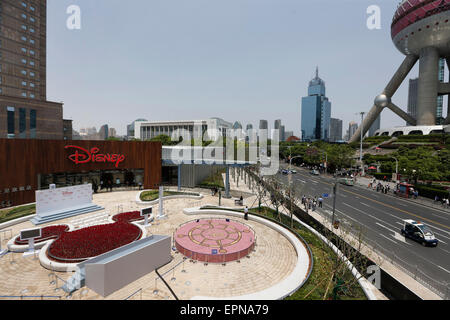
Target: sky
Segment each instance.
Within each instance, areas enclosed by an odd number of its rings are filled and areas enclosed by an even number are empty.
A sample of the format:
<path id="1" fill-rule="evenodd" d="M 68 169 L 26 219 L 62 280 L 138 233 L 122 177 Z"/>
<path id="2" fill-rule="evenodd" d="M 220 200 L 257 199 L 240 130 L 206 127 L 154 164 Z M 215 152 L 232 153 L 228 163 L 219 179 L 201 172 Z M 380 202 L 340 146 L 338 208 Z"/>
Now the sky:
<path id="1" fill-rule="evenodd" d="M 318 65 L 320 77 L 326 82 L 327 95 L 332 103 L 332 117 L 344 120 L 344 135 L 350 121 L 360 122 L 360 111 L 368 112 L 372 106 L 374 99 L 384 88 L 405 57 L 392 44 L 390 33 L 392 18 L 399 1 L 393 0 L 128 0 L 48 0 L 47 28 L 47 98 L 51 101 L 64 101 L 64 118 L 73 120 L 74 130 L 106 124 L 116 129 L 119 135 L 126 135 L 126 126 L 136 119 L 143 118 L 153 121 L 166 120 L 194 120 L 218 117 L 231 122 L 240 121 L 244 127 L 250 122 L 257 127 L 260 119 L 267 119 L 272 129 L 274 120 L 281 119 L 287 130 L 299 136 L 301 128 L 301 97 L 306 96 L 308 83 L 313 78 Z M 419 70 L 416 65 L 393 98 L 395 104 L 406 110 L 409 78 L 416 78 Z M 71 5 L 78 5 L 81 10 L 81 30 L 71 30 L 66 27 L 67 9 Z M 366 11 L 371 4 L 381 8 L 381 29 L 369 30 L 366 23 L 369 16 Z M 381 127 L 404 125 L 404 121 L 386 109 L 382 114 Z"/>

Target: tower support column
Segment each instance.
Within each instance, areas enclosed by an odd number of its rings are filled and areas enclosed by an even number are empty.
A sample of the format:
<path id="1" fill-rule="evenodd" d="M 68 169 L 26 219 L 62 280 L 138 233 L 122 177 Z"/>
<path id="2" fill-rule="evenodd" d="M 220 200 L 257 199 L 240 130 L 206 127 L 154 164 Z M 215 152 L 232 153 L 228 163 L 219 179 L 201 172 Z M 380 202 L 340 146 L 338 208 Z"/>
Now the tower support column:
<path id="1" fill-rule="evenodd" d="M 422 48 L 420 53 L 419 72 L 417 104 L 417 125 L 427 125 L 431 126 L 436 124 L 436 114 L 438 91 L 439 83 L 438 79 L 439 67 L 439 54 L 437 49 L 432 47 Z"/>

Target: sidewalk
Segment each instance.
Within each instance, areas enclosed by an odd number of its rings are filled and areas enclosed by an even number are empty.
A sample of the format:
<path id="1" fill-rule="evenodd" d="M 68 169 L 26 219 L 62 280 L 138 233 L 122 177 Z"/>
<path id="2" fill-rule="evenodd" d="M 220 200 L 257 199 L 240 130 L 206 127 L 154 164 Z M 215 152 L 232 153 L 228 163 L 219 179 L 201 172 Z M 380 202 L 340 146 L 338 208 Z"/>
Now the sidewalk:
<path id="1" fill-rule="evenodd" d="M 450 208 L 446 208 L 439 203 L 437 203 L 433 200 L 420 196 L 416 199 L 412 198 L 405 199 L 407 198 L 400 198 L 393 194 L 393 190 L 395 189 L 396 183 L 392 182 L 386 182 L 379 180 L 373 186 L 376 186 L 380 181 L 383 186 L 389 185 L 391 191 L 386 194 L 392 197 L 401 199 L 425 206 L 430 207 L 450 213 Z M 368 185 L 374 180 L 366 177 L 357 177 L 356 181 L 356 185 L 364 188 L 369 190 Z M 374 192 L 377 190 L 370 189 Z"/>

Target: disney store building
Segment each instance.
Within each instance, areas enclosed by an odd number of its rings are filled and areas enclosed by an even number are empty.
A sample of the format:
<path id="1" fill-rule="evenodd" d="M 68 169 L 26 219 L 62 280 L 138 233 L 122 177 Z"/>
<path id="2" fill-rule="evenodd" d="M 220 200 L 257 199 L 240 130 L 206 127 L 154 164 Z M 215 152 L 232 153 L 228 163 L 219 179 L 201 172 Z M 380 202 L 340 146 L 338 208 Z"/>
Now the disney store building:
<path id="1" fill-rule="evenodd" d="M 35 202 L 35 191 L 49 188 L 49 184 L 54 184 L 58 187 L 62 187 L 90 183 L 97 189 L 128 186 L 141 186 L 146 189 L 158 188 L 161 183 L 162 167 L 161 161 L 162 147 L 161 142 L 122 141 L 78 141 L 50 140 L 16 139 L 0 139 L 0 208 L 2 208 Z"/>

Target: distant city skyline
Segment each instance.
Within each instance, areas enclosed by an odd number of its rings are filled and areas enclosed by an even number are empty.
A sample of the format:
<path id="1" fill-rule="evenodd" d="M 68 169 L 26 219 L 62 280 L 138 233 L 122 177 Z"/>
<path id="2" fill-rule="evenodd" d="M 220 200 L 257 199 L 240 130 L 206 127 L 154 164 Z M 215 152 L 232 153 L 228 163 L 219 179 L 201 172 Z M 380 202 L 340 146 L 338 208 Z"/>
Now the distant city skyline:
<path id="1" fill-rule="evenodd" d="M 136 119 L 143 118 L 153 121 L 180 120 L 217 117 L 234 123 L 251 124 L 257 129 L 260 119 L 265 119 L 272 125 L 276 119 L 281 119 L 287 130 L 293 130 L 295 135 L 300 136 L 301 97 L 305 95 L 305 84 L 313 77 L 315 65 L 320 65 L 322 77 L 327 80 L 328 95 L 333 103 L 332 117 L 342 119 L 346 128 L 350 121 L 360 122 L 359 112 L 369 110 L 374 100 L 404 57 L 393 45 L 390 36 L 390 24 L 398 3 L 389 0 L 369 1 L 364 0 L 339 2 L 330 0 L 312 1 L 277 0 L 232 0 L 225 2 L 214 2 L 203 0 L 182 1 L 176 0 L 171 2 L 134 0 L 136 5 L 128 6 L 117 0 L 76 1 L 82 12 L 82 30 L 70 30 L 66 28 L 66 8 L 73 3 L 69 0 L 48 2 L 47 94 L 50 101 L 64 101 L 64 118 L 73 120 L 74 130 L 94 126 L 98 128 L 105 122 L 117 129 L 117 135 L 126 135 L 127 126 Z M 381 30 L 368 30 L 366 8 L 374 4 L 381 8 Z M 400 126 L 405 122 L 387 110 L 382 113 L 381 128 Z M 403 84 L 392 100 L 406 112 L 408 84 Z M 417 65 L 407 77 L 416 78 L 418 69 Z"/>

